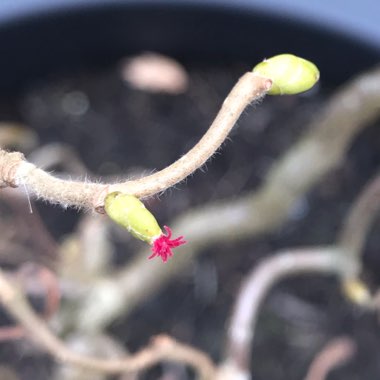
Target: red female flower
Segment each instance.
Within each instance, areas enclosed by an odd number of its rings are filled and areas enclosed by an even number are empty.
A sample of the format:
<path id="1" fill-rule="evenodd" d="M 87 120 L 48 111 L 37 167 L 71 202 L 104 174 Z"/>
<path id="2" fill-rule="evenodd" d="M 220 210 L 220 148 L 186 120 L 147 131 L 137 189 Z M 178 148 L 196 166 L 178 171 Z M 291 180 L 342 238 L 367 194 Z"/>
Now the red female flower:
<path id="1" fill-rule="evenodd" d="M 172 248 L 177 247 L 186 243 L 182 236 L 171 240 L 172 235 L 172 231 L 168 226 L 164 226 L 165 231 L 166 229 L 166 234 L 162 232 L 160 236 L 153 240 L 152 245 L 152 255 L 148 257 L 151 259 L 158 256 L 161 257 L 162 261 L 165 262 L 173 255 Z"/>

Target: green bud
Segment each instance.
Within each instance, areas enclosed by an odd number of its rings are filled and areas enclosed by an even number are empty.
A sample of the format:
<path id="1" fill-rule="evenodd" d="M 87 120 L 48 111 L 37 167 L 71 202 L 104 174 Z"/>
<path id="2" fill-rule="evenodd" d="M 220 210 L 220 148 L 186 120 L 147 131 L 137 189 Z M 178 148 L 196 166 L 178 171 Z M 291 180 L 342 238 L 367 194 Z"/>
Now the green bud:
<path id="1" fill-rule="evenodd" d="M 290 95 L 300 93 L 308 90 L 314 86 L 319 79 L 319 70 L 313 63 L 304 59 L 291 54 L 281 54 L 265 60 L 254 67 L 253 73 L 263 77 L 269 78 L 273 83 L 271 88 L 267 93 L 271 95 Z"/>
<path id="2" fill-rule="evenodd" d="M 344 294 L 348 299 L 357 304 L 364 306 L 370 304 L 372 298 L 369 290 L 367 286 L 359 279 L 355 279 L 350 278 L 345 280 L 342 284 L 342 289 Z"/>
<path id="3" fill-rule="evenodd" d="M 109 217 L 114 221 L 128 230 L 133 236 L 150 244 L 152 244 L 153 240 L 162 234 L 161 229 L 152 213 L 146 209 L 144 205 L 139 199 L 134 196 L 118 192 L 108 193 L 105 199 L 105 210 Z"/>

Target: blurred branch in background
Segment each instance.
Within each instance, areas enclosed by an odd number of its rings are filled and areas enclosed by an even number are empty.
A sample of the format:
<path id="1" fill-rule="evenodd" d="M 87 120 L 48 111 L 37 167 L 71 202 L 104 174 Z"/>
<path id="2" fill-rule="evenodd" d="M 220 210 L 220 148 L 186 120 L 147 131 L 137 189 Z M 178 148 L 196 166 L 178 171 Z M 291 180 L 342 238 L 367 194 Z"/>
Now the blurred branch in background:
<path id="1" fill-rule="evenodd" d="M 339 250 L 333 247 L 311 249 L 310 248 L 290 250 L 278 253 L 264 260 L 257 266 L 252 271 L 247 277 L 239 293 L 227 332 L 226 357 L 224 365 L 232 373 L 234 370 L 236 378 L 250 378 L 250 367 L 252 342 L 254 338 L 258 316 L 263 300 L 273 286 L 275 284 L 283 279 L 297 274 L 310 273 L 321 273 L 342 275 L 345 258 L 341 255 Z"/>
<path id="2" fill-rule="evenodd" d="M 361 261 L 361 255 L 363 251 L 365 243 L 365 240 L 377 215 L 380 210 L 380 175 L 378 175 L 368 183 L 352 206 L 342 228 L 338 241 L 338 245 L 350 256 L 353 261 Z"/>
<path id="3" fill-rule="evenodd" d="M 49 329 L 46 323 L 38 317 L 29 305 L 23 293 L 15 284 L 8 280 L 2 271 L 0 273 L 0 299 L 3 305 L 9 312 L 27 331 L 30 337 L 39 345 L 49 352 L 52 356 L 66 364 L 70 364 L 89 369 L 89 370 L 109 373 L 134 372 L 147 368 L 162 361 L 172 361 L 186 364 L 193 368 L 199 375 L 202 380 L 213 379 L 215 375 L 215 368 L 212 362 L 207 355 L 189 346 L 181 344 L 166 336 L 161 336 L 155 337 L 150 345 L 135 354 L 123 359 L 103 359 L 79 354 L 72 351 L 55 335 Z"/>
<path id="4" fill-rule="evenodd" d="M 120 342 L 108 335 L 103 334 L 99 334 L 92 336 L 88 336 L 81 334 L 71 334 L 65 338 L 65 343 L 69 349 L 83 356 L 89 356 L 107 359 L 121 359 L 128 356 L 129 354 Z M 109 374 L 95 370 L 91 370 L 80 366 L 76 366 L 68 365 L 64 363 L 60 363 L 56 368 L 52 377 L 55 380 L 109 380 Z M 125 373 L 123 380 L 136 380 L 138 377 L 137 373 Z"/>
<path id="5" fill-rule="evenodd" d="M 364 283 L 358 278 L 362 264 L 360 255 L 375 215 L 380 206 L 380 199 L 379 195 L 380 187 L 379 177 L 375 177 L 362 191 L 349 211 L 336 245 L 330 247 L 308 248 L 301 250 L 291 250 L 280 253 L 265 259 L 248 275 L 240 291 L 231 319 L 227 337 L 225 366 L 231 371 L 235 371 L 237 376 L 244 376 L 250 372 L 250 364 L 252 342 L 254 337 L 258 316 L 263 300 L 273 286 L 284 278 L 298 274 L 315 272 L 336 274 L 342 283 L 344 293 L 350 300 L 363 306 L 372 306 L 374 301 L 371 297 L 370 292 Z M 353 230 L 352 235 L 348 232 Z"/>
<path id="6" fill-rule="evenodd" d="M 350 338 L 346 337 L 339 337 L 341 338 L 336 338 L 328 343 L 317 355 L 313 361 L 305 378 L 305 380 L 325 380 L 330 371 L 339 366 L 344 364 L 353 357 L 356 351 L 356 345 Z"/>

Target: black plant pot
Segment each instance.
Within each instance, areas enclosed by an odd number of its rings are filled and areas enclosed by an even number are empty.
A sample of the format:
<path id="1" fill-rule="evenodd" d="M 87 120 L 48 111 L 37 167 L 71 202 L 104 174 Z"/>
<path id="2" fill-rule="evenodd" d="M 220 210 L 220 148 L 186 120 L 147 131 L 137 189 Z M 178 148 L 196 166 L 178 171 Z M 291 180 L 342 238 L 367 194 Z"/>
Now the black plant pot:
<path id="1" fill-rule="evenodd" d="M 380 26 L 375 22 L 376 14 L 380 14 L 379 6 L 370 0 L 348 3 L 341 5 L 339 0 L 331 1 L 326 9 L 316 1 L 308 2 L 294 0 L 289 2 L 248 0 L 233 1 L 213 0 L 206 1 L 176 0 L 110 0 L 105 2 L 97 0 L 19 0 L 0 4 L 0 52 L 1 58 L 0 89 L 4 91 L 18 88 L 30 80 L 54 72 L 80 66 L 90 66 L 107 64 L 126 54 L 146 50 L 160 51 L 180 58 L 200 60 L 231 60 L 241 58 L 255 62 L 260 58 L 283 52 L 291 52 L 313 60 L 321 69 L 324 83 L 337 84 L 353 74 L 377 62 L 380 57 Z"/>
<path id="2" fill-rule="evenodd" d="M 111 65 L 121 57 L 143 51 L 158 51 L 188 62 L 229 62 L 242 61 L 255 63 L 265 57 L 284 52 L 290 52 L 312 60 L 318 65 L 322 73 L 321 86 L 332 87 L 380 61 L 380 26 L 374 23 L 372 28 L 361 27 L 362 18 L 375 18 L 380 12 L 379 5 L 366 6 L 371 0 L 360 0 L 360 13 L 352 9 L 339 9 L 339 0 L 330 1 L 328 11 L 318 8 L 318 1 L 293 0 L 285 5 L 283 1 L 236 0 L 232 1 L 212 0 L 43 0 L 4 0 L 0 5 L 0 97 L 18 92 L 35 81 L 50 75 L 79 69 Z M 175 314 L 194 324 L 197 338 L 196 345 L 206 349 L 216 356 L 220 354 L 219 336 L 214 339 L 213 333 L 222 331 L 226 318 L 226 309 L 201 306 L 200 314 L 196 317 L 190 300 L 188 304 L 181 304 Z M 175 291 L 144 305 L 137 318 L 127 323 L 128 337 L 139 348 L 159 327 L 165 329 L 169 319 L 156 314 L 163 314 L 173 306 L 172 301 L 186 285 L 175 283 Z M 124 326 L 113 326 L 119 338 L 124 337 Z M 63 212 L 58 210 L 59 228 L 64 229 Z M 147 327 L 147 315 L 154 314 L 152 320 L 158 324 Z M 368 152 L 366 141 L 371 141 L 370 134 L 358 150 Z M 130 143 L 146 154 L 139 141 L 135 145 L 129 134 Z M 206 317 L 215 321 L 208 323 L 202 321 L 206 310 L 211 312 Z M 244 262 L 238 269 L 248 269 L 251 263 Z M 194 124 L 191 119 L 187 126 L 193 134 Z M 183 134 L 186 126 L 181 125 L 182 129 L 177 135 Z M 227 146 L 223 151 L 223 156 L 228 156 Z M 285 244 L 279 237 L 277 241 L 278 245 Z M 95 143 L 97 156 L 101 149 Z M 280 345 L 276 353 L 282 355 Z M 207 339 L 214 341 L 207 346 Z M 73 224 L 71 220 L 67 223 L 71 228 Z M 345 318 L 339 315 L 339 322 Z M 122 139 L 116 135 L 117 142 Z M 183 299 L 191 298 L 186 294 Z M 42 128 L 44 134 L 48 128 Z M 352 192 L 358 190 L 359 184 Z"/>

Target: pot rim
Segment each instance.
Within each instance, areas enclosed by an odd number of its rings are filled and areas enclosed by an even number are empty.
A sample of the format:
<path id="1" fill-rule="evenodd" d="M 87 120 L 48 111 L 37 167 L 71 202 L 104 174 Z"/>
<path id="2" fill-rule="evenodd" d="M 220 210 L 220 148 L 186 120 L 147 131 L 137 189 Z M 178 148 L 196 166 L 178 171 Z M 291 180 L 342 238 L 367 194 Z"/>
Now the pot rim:
<path id="1" fill-rule="evenodd" d="M 319 18 L 317 23 L 307 23 L 307 16 L 300 17 L 300 7 L 296 13 L 294 6 L 301 0 L 288 0 L 287 6 L 277 7 L 280 0 L 236 0 L 232 3 L 226 0 L 106 0 L 10 0 L 2 0 L 0 7 L 0 44 L 4 58 L 0 75 L 0 93 L 12 91 L 16 92 L 30 82 L 52 74 L 68 70 L 109 65 L 126 55 L 147 51 L 155 51 L 188 61 L 236 61 L 255 62 L 269 56 L 282 53 L 294 53 L 315 62 L 323 73 L 322 80 L 330 86 L 341 83 L 354 74 L 372 66 L 380 60 L 380 34 L 375 47 L 364 35 L 340 32 L 335 28 L 321 27 L 325 19 Z M 337 3 L 343 0 L 330 0 Z"/>
<path id="2" fill-rule="evenodd" d="M 141 8 L 153 6 L 158 7 L 185 7 L 192 6 L 204 8 L 210 8 L 260 13 L 266 16 L 285 21 L 306 24 L 317 29 L 321 28 L 328 32 L 343 34 L 350 38 L 357 40 L 380 52 L 380 25 L 377 18 L 380 13 L 380 3 L 372 0 L 330 0 L 328 6 L 319 0 L 289 0 L 285 2 L 281 0 L 236 0 L 232 3 L 228 0 L 106 0 L 62 0 L 3 0 L 0 6 L 0 25 L 4 25 L 31 17 L 78 11 L 87 9 L 106 8 L 114 6 L 137 7 Z"/>

